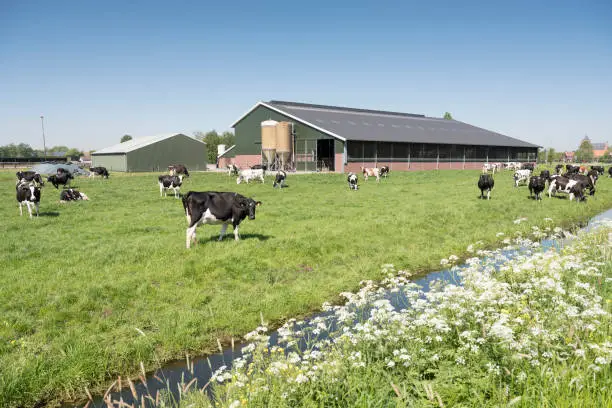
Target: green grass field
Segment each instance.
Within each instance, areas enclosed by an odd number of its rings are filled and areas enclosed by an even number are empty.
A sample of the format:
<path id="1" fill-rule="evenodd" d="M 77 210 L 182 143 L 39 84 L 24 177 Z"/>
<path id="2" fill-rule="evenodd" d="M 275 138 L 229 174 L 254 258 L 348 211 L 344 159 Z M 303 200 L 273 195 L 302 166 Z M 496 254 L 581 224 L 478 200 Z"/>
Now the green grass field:
<path id="1" fill-rule="evenodd" d="M 285 190 L 273 190 L 271 177 L 263 184 L 238 185 L 225 174 L 195 174 L 184 183 L 183 191 L 235 191 L 262 201 L 254 221 L 245 220 L 240 228 L 242 241 L 235 243 L 230 232 L 222 242 L 216 242 L 220 226 L 198 227 L 198 246 L 185 250 L 186 222 L 180 200 L 159 197 L 156 174 L 112 174 L 109 180 L 76 179 L 75 183 L 92 201 L 58 204 L 59 194 L 49 183 L 43 188 L 40 218 L 19 217 L 14 188 L 14 172 L 0 172 L 0 212 L 4 218 L 0 228 L 0 406 L 30 406 L 43 400 L 47 404 L 84 395 L 85 387 L 96 391 L 108 385 L 111 378 L 137 372 L 140 360 L 149 368 L 161 361 L 214 351 L 217 337 L 225 342 L 255 328 L 261 315 L 275 323 L 316 310 L 324 300 L 334 300 L 340 291 L 356 289 L 360 280 L 380 278 L 380 265 L 389 263 L 418 273 L 439 268 L 439 260 L 451 254 L 464 255 L 466 246 L 480 239 L 490 246 L 501 240 L 495 234 L 538 225 L 566 225 L 582 221 L 612 206 L 612 179 L 600 178 L 596 197 L 579 204 L 560 199 L 529 200 L 527 187 L 513 188 L 510 171 L 497 175 L 491 201 L 478 200 L 477 171 L 442 171 L 395 173 L 379 184 L 361 181 L 359 191 L 349 191 L 344 174 L 289 175 Z M 529 222 L 515 226 L 514 219 L 527 216 Z"/>

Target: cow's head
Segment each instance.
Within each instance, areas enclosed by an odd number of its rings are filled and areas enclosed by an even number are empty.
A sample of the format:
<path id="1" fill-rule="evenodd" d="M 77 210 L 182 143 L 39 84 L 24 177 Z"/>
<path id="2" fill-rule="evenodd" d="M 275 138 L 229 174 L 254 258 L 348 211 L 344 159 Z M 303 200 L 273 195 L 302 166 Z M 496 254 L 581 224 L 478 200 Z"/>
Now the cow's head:
<path id="1" fill-rule="evenodd" d="M 251 221 L 255 219 L 255 213 L 256 207 L 262 204 L 261 201 L 256 201 L 250 198 L 247 198 L 240 203 L 241 207 L 245 209 L 247 211 L 248 217 Z"/>

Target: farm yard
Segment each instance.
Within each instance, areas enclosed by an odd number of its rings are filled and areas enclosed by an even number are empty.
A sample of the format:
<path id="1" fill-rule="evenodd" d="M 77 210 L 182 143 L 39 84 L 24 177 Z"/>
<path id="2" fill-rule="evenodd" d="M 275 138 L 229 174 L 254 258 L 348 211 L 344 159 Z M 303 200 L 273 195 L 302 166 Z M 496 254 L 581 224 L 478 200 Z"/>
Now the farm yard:
<path id="1" fill-rule="evenodd" d="M 486 248 L 499 245 L 503 239 L 497 233 L 540 227 L 571 227 L 612 206 L 612 180 L 601 176 L 595 196 L 582 203 L 569 202 L 566 195 L 537 202 L 529 198 L 526 185 L 515 189 L 511 172 L 497 173 L 490 201 L 478 199 L 478 171 L 393 172 L 379 183 L 360 180 L 359 191 L 350 191 L 344 174 L 289 175 L 286 189 L 273 189 L 270 176 L 265 183 L 239 184 L 224 174 L 196 173 L 184 181 L 181 191 L 234 191 L 261 201 L 255 220 L 245 220 L 240 227 L 242 241 L 235 243 L 231 234 L 218 243 L 219 226 L 198 227 L 198 244 L 185 250 L 186 221 L 180 199 L 159 196 L 156 174 L 112 174 L 109 180 L 78 178 L 72 183 L 92 201 L 59 204 L 59 192 L 49 184 L 43 187 L 39 219 L 20 218 L 14 196 L 14 173 L 0 172 L 0 183 L 5 197 L 0 203 L 3 216 L 0 264 L 0 317 L 0 406 L 28 406 L 82 397 L 86 390 L 105 390 L 111 378 L 138 373 L 140 361 L 150 368 L 161 362 L 189 354 L 204 354 L 216 349 L 217 338 L 225 343 L 254 329 L 262 314 L 274 326 L 316 310 L 325 301 L 339 301 L 338 292 L 357 289 L 361 280 L 380 279 L 380 265 L 390 263 L 416 274 L 439 268 L 440 259 L 452 254 L 466 256 L 466 246 L 480 240 Z M 515 223 L 524 217 L 529 223 Z"/>

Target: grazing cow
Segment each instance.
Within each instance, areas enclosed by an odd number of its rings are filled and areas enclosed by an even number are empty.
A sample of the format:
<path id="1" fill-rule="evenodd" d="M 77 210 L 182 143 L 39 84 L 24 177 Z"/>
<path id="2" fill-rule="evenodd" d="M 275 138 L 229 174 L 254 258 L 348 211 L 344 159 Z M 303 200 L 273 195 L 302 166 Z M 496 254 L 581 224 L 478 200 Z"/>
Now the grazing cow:
<path id="1" fill-rule="evenodd" d="M 57 190 L 60 183 L 65 188 L 68 183 L 69 185 L 70 181 L 70 180 L 75 179 L 74 178 L 72 174 L 67 172 L 62 172 L 60 175 L 58 171 L 58 174 L 49 176 L 47 180 L 47 181 L 52 183 Z"/>
<path id="2" fill-rule="evenodd" d="M 192 242 L 196 243 L 196 228 L 202 224 L 222 224 L 220 234 L 219 241 L 222 240 L 229 223 L 233 226 L 235 240 L 239 241 L 239 224 L 248 216 L 249 219 L 254 220 L 256 207 L 262 203 L 233 192 L 198 192 L 190 191 L 184 196 L 182 200 L 188 224 L 186 232 L 186 247 L 189 249 Z"/>
<path id="3" fill-rule="evenodd" d="M 568 178 L 575 180 L 581 183 L 584 187 L 589 189 L 589 195 L 594 195 L 595 193 L 595 187 L 598 176 L 597 177 L 596 172 L 593 172 L 593 174 L 586 175 L 576 174 L 572 175 Z"/>
<path id="4" fill-rule="evenodd" d="M 358 190 L 358 177 L 355 173 L 349 172 L 348 175 L 347 179 L 349 188 L 351 190 Z"/>
<path id="5" fill-rule="evenodd" d="M 379 174 L 380 172 L 380 177 L 384 177 L 387 178 L 390 172 L 390 170 L 389 166 L 382 166 L 380 169 Z"/>
<path id="6" fill-rule="evenodd" d="M 531 174 L 531 170 L 527 169 L 524 169 L 520 170 L 516 170 L 513 177 L 515 182 L 515 187 L 518 187 L 521 182 L 523 182 L 527 183 Z"/>
<path id="7" fill-rule="evenodd" d="M 256 164 L 250 167 L 250 169 L 256 170 L 261 169 L 265 171 L 267 170 L 267 165 L 265 164 Z"/>
<path id="8" fill-rule="evenodd" d="M 583 192 L 585 188 L 590 188 L 590 195 L 594 195 L 595 191 L 592 181 L 589 177 L 580 175 L 575 175 L 570 178 L 563 176 L 559 176 L 554 178 L 549 187 L 549 192 L 548 190 L 549 197 L 556 192 L 561 192 L 568 193 L 570 201 L 576 196 L 581 200 L 585 199 Z"/>
<path id="9" fill-rule="evenodd" d="M 376 177 L 377 182 L 381 181 L 380 180 L 380 170 L 377 168 L 367 168 L 361 167 L 361 170 L 363 174 L 364 180 L 367 181 L 369 176 L 370 177 Z"/>
<path id="10" fill-rule="evenodd" d="M 235 164 L 231 163 L 228 167 L 228 176 L 238 176 L 240 170 Z"/>
<path id="11" fill-rule="evenodd" d="M 559 164 L 555 166 L 555 174 L 560 174 L 560 173 L 564 166 L 561 164 Z"/>
<path id="12" fill-rule="evenodd" d="M 171 176 L 175 176 L 181 174 L 185 176 L 185 177 L 189 177 L 188 169 L 183 165 L 181 164 L 177 164 L 175 165 L 169 165 L 168 167 L 169 173 Z"/>
<path id="13" fill-rule="evenodd" d="M 506 168 L 509 170 L 519 170 L 521 167 L 521 163 L 515 162 L 509 162 L 506 164 Z"/>
<path id="14" fill-rule="evenodd" d="M 60 194 L 60 203 L 64 203 L 68 201 L 89 200 L 88 196 L 84 193 L 82 193 L 75 189 L 65 189 L 67 190 L 62 190 Z"/>
<path id="15" fill-rule="evenodd" d="M 89 177 L 94 177 L 94 179 L 96 175 L 102 176 L 107 179 L 109 178 L 109 173 L 105 167 L 90 167 L 89 170 L 90 172 Z"/>
<path id="16" fill-rule="evenodd" d="M 526 163 L 522 163 L 520 168 L 526 170 L 530 170 L 533 172 L 535 168 L 535 163 L 527 162 Z"/>
<path id="17" fill-rule="evenodd" d="M 43 186 L 44 186 L 44 183 L 40 174 L 36 172 L 32 171 L 21 171 L 23 172 L 18 172 L 16 173 L 17 179 L 17 184 L 22 183 L 28 183 L 32 182 L 38 185 Z"/>
<path id="18" fill-rule="evenodd" d="M 592 167 L 591 165 L 591 170 L 594 170 L 598 172 L 600 176 L 604 174 L 604 167 L 602 166 L 597 165 L 593 165 Z"/>
<path id="19" fill-rule="evenodd" d="M 39 212 L 39 206 L 41 195 L 41 189 L 33 183 L 21 183 L 16 186 L 16 198 L 19 204 L 20 216 L 24 215 L 23 214 L 22 205 L 25 204 L 28 210 L 30 218 L 32 218 L 32 205 L 36 210 L 36 215 L 38 218 Z"/>
<path id="20" fill-rule="evenodd" d="M 570 164 L 567 164 L 566 167 L 566 173 L 567 175 L 576 174 L 579 172 L 580 168 L 579 166 L 575 166 Z"/>
<path id="21" fill-rule="evenodd" d="M 282 170 L 279 170 L 276 175 L 273 185 L 274 188 L 278 186 L 278 187 L 282 189 L 285 183 L 286 176 L 286 172 Z"/>
<path id="22" fill-rule="evenodd" d="M 177 176 L 169 175 L 161 175 L 158 177 L 159 183 L 160 192 L 160 196 L 167 196 L 167 190 L 173 189 L 175 198 L 179 199 L 179 193 L 182 182 L 183 174 Z"/>
<path id="23" fill-rule="evenodd" d="M 241 170 L 237 178 L 237 184 L 239 184 L 243 181 L 246 181 L 247 185 L 251 180 L 260 179 L 263 184 L 265 181 L 265 170 L 262 168 L 258 169 L 249 169 Z"/>
<path id="24" fill-rule="evenodd" d="M 490 195 L 491 191 L 494 186 L 494 180 L 492 175 L 488 174 L 481 174 L 478 181 L 478 186 L 481 191 L 481 195 L 480 198 L 484 200 L 484 192 L 486 189 L 487 193 L 487 200 L 490 200 Z"/>
<path id="25" fill-rule="evenodd" d="M 541 194 L 544 190 L 546 186 L 546 178 L 539 176 L 531 176 L 529 180 L 529 184 L 530 198 L 535 194 L 535 200 L 542 200 Z"/>

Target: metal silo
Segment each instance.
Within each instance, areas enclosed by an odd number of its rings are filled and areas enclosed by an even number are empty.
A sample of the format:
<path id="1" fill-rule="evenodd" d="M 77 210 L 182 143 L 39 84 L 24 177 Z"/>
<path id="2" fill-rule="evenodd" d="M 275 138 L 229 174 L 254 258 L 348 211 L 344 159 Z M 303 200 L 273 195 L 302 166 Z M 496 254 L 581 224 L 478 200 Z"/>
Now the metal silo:
<path id="1" fill-rule="evenodd" d="M 276 133 L 276 127 L 279 122 L 272 120 L 268 120 L 261 122 L 262 146 L 262 153 L 265 159 L 268 164 L 272 164 L 274 162 L 276 151 L 277 146 Z"/>
<path id="2" fill-rule="evenodd" d="M 292 149 L 292 131 L 291 133 L 292 125 L 290 122 L 279 122 L 276 126 L 276 151 L 279 156 L 281 168 L 284 168 L 285 164 L 289 161 Z"/>

